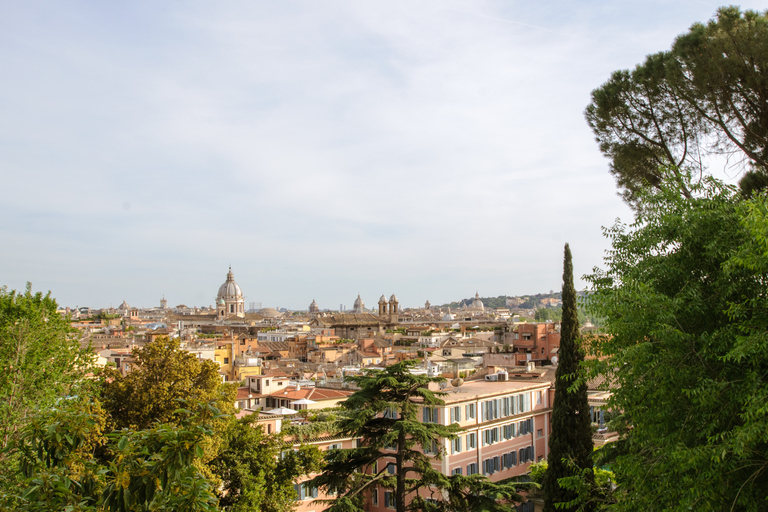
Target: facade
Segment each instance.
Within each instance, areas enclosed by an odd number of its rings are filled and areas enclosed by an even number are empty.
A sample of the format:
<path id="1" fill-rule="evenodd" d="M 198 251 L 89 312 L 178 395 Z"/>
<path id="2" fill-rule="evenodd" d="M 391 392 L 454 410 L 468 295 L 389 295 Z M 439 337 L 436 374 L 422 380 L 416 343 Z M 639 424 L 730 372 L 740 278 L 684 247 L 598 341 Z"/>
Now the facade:
<path id="1" fill-rule="evenodd" d="M 448 425 L 456 422 L 463 428 L 456 440 L 442 440 L 440 447 L 443 453 L 442 460 L 433 461 L 433 467 L 446 475 L 460 474 L 467 475 L 482 473 L 494 482 L 526 474 L 531 463 L 545 459 L 548 453 L 549 425 L 551 406 L 549 392 L 550 382 L 540 378 L 528 378 L 531 382 L 508 380 L 508 375 L 504 371 L 486 376 L 486 380 L 467 382 L 454 390 L 449 389 L 443 406 L 422 409 L 420 420 Z M 369 510 L 383 512 L 394 508 L 391 491 L 384 489 L 376 489 L 371 493 Z"/>
<path id="2" fill-rule="evenodd" d="M 426 423 L 457 424 L 462 428 L 456 440 L 443 439 L 431 453 L 442 452 L 442 458 L 433 460 L 433 467 L 446 475 L 460 474 L 467 475 L 482 473 L 494 482 L 528 473 L 530 464 L 545 459 L 548 454 L 552 394 L 550 390 L 555 369 L 519 369 L 519 374 L 511 374 L 491 366 L 481 380 L 468 381 L 452 388 L 442 389 L 447 393 L 442 406 L 421 408 L 419 420 Z M 368 497 L 366 510 L 384 512 L 395 508 L 392 490 L 374 487 Z M 305 488 L 297 482 L 298 511 L 323 510 L 324 506 L 312 503 L 313 498 L 325 498 L 315 489 Z M 324 448 L 350 448 L 355 446 L 355 440 L 320 438 L 316 442 Z M 394 461 L 394 450 L 392 460 L 380 459 L 378 467 Z"/>
<path id="3" fill-rule="evenodd" d="M 512 350 L 516 357 L 515 364 L 522 365 L 529 361 L 540 362 L 550 361 L 555 365 L 560 342 L 559 324 L 547 323 L 524 323 L 514 325 L 514 327 L 507 327 L 503 335 L 503 343 L 512 346 Z"/>

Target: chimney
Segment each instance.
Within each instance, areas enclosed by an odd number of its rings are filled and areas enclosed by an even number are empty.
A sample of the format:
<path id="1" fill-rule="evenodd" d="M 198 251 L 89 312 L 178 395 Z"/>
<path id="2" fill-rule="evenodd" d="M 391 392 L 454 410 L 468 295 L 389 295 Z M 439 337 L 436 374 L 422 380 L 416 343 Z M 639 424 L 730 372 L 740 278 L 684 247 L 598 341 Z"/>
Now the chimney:
<path id="1" fill-rule="evenodd" d="M 533 372 L 535 369 L 535 362 L 531 361 L 528 361 L 527 363 L 527 367 L 526 371 L 529 372 Z"/>

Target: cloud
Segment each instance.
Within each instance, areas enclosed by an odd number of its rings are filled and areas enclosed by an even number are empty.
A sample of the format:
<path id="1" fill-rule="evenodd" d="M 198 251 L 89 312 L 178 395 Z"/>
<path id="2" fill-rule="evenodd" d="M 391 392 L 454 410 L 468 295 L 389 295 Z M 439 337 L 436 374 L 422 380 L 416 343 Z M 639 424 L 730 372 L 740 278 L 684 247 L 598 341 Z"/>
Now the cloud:
<path id="1" fill-rule="evenodd" d="M 616 68 L 633 66 L 647 53 L 667 48 L 676 34 L 715 13 L 716 2 L 606 2 L 529 4 L 520 2 L 209 2 L 104 4 L 83 1 L 64 6 L 54 2 L 16 3 L 3 24 L 0 62 L 9 77 L 1 83 L 0 158 L 4 189 L 0 282 L 19 289 L 27 279 L 52 292 L 65 304 L 154 303 L 164 293 L 171 303 L 209 304 L 230 263 L 249 299 L 273 306 L 306 307 L 314 297 L 325 307 L 353 301 L 359 291 L 370 304 L 380 293 L 397 293 L 405 305 L 446 302 L 478 291 L 483 295 L 530 293 L 560 288 L 562 243 L 570 241 L 578 276 L 600 263 L 606 244 L 599 229 L 617 216 L 628 217 L 582 115 L 590 93 Z"/>

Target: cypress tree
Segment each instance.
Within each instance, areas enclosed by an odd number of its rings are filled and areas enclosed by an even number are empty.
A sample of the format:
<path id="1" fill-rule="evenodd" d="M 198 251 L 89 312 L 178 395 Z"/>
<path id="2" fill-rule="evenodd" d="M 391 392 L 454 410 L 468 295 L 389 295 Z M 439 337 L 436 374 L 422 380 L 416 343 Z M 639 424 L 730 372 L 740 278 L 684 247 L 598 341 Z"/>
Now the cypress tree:
<path id="1" fill-rule="evenodd" d="M 593 449 L 592 435 L 586 384 L 582 384 L 576 389 L 569 391 L 580 370 L 580 364 L 584 357 L 580 341 L 575 289 L 573 282 L 573 271 L 570 248 L 566 242 L 564 250 L 564 268 L 563 275 L 561 335 L 556 374 L 555 395 L 553 407 L 549 445 L 548 468 L 545 474 L 543 485 L 545 505 L 544 512 L 550 512 L 576 509 L 556 509 L 555 504 L 576 499 L 576 492 L 560 487 L 558 479 L 574 475 L 578 468 L 591 467 L 590 455 Z"/>

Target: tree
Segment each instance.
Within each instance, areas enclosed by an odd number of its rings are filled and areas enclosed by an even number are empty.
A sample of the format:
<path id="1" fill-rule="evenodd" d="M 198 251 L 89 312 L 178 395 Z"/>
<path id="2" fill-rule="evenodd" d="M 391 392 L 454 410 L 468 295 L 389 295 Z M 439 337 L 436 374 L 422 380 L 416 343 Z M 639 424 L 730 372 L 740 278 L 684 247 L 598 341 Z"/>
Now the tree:
<path id="1" fill-rule="evenodd" d="M 768 505 L 768 376 L 768 200 L 765 194 L 742 200 L 736 189 L 707 177 L 700 183 L 690 185 L 692 199 L 681 198 L 677 189 L 664 182 L 659 189 L 642 192 L 645 207 L 630 227 L 618 223 L 605 231 L 612 244 L 603 269 L 597 269 L 588 277 L 593 289 L 588 307 L 605 319 L 607 335 L 591 346 L 596 357 L 588 362 L 593 375 L 604 375 L 614 383 L 608 407 L 620 412 L 610 425 L 620 433 L 620 440 L 603 448 L 618 485 L 613 510 L 637 511 L 652 510 L 765 510 Z"/>
<path id="2" fill-rule="evenodd" d="M 573 271 L 571 254 L 569 245 L 565 243 L 562 298 L 562 317 L 560 347 L 558 351 L 558 364 L 555 377 L 555 396 L 553 406 L 549 446 L 548 467 L 544 476 L 544 489 L 545 511 L 555 511 L 557 503 L 569 502 L 577 498 L 573 492 L 561 486 L 557 480 L 571 476 L 577 471 L 591 467 L 590 455 L 593 448 L 591 425 L 586 385 L 583 381 L 577 379 L 580 373 L 580 365 L 584 359 L 584 353 L 581 347 L 575 288 L 573 282 Z M 572 508 L 558 510 L 576 510 Z"/>
<path id="3" fill-rule="evenodd" d="M 650 55 L 632 71 L 624 70 L 615 72 L 608 81 L 592 93 L 592 101 L 584 113 L 603 153 L 612 160 L 610 169 L 625 200 L 638 208 L 639 191 L 649 186 L 659 189 L 662 179 L 671 180 L 681 195 L 691 198 L 691 191 L 684 178 L 684 171 L 705 173 L 711 154 L 726 154 L 753 173 L 768 174 L 768 79 L 765 72 L 768 67 L 768 14 L 751 11 L 742 12 L 736 7 L 725 7 L 718 10 L 717 16 L 706 25 L 695 23 L 688 33 L 677 37 L 670 51 Z M 662 176 L 660 166 L 668 169 Z"/>
<path id="4" fill-rule="evenodd" d="M 69 394 L 75 394 L 93 360 L 86 349 L 81 349 L 79 341 L 73 337 L 69 321 L 57 312 L 57 305 L 50 293 L 44 296 L 39 292 L 33 294 L 29 282 L 23 295 L 0 287 L 0 419 L 0 463 L 4 477 L 12 477 L 15 473 L 13 444 L 20 430 L 37 410 L 49 407 L 59 399 Z"/>
<path id="5" fill-rule="evenodd" d="M 440 459 L 443 450 L 441 440 L 455 438 L 459 429 L 458 425 L 448 426 L 429 421 L 418 422 L 418 414 L 431 415 L 432 408 L 443 405 L 442 393 L 430 390 L 428 384 L 443 382 L 442 378 L 414 374 L 409 371 L 416 366 L 416 361 L 405 361 L 388 367 L 380 371 L 370 370 L 361 375 L 348 378 L 361 388 L 344 402 L 343 407 L 349 414 L 339 421 L 340 432 L 360 439 L 359 448 L 333 450 L 328 452 L 323 473 L 312 480 L 312 485 L 323 488 L 327 494 L 337 495 L 329 501 L 331 511 L 364 511 L 364 499 L 370 491 L 379 487 L 392 490 L 397 512 L 409 510 L 470 510 L 481 507 L 491 510 L 504 509 L 506 503 L 522 500 L 511 485 L 492 484 L 480 475 L 447 477 L 432 467 L 431 460 Z M 427 502 L 420 493 L 427 495 L 433 501 Z M 435 452 L 433 457 L 426 456 L 424 452 Z"/>
<path id="6" fill-rule="evenodd" d="M 156 422 L 165 423 L 174 422 L 179 405 L 179 400 L 204 403 L 213 402 L 223 413 L 233 413 L 236 390 L 233 386 L 221 382 L 217 364 L 209 360 L 200 360 L 193 354 L 181 348 L 179 340 L 161 336 L 140 349 L 134 350 L 131 371 L 124 376 L 116 371 L 107 369 L 102 380 L 102 398 L 105 408 L 117 428 L 146 429 Z"/>
<path id="7" fill-rule="evenodd" d="M 103 437 L 104 411 L 89 397 L 71 397 L 46 410 L 40 410 L 25 427 L 16 443 L 21 459 L 21 481 L 19 487 L 7 489 L 0 498 L 0 504 L 4 509 L 28 512 L 59 510 L 90 512 L 135 512 L 147 510 L 173 510 L 189 512 L 213 512 L 219 510 L 211 485 L 194 462 L 202 454 L 202 444 L 212 433 L 209 423 L 217 417 L 218 411 L 210 405 L 200 405 L 193 411 L 180 409 L 178 425 L 156 424 L 150 429 L 139 431 L 122 430 Z M 99 443 L 106 443 L 114 456 L 108 462 L 96 457 L 95 450 Z"/>
<path id="8" fill-rule="evenodd" d="M 317 447 L 310 445 L 303 445 L 296 451 L 290 450 L 280 453 L 287 448 L 282 439 L 276 435 L 266 435 L 261 427 L 254 422 L 257 414 L 229 422 L 224 434 L 223 448 L 210 463 L 213 472 L 220 477 L 222 484 L 219 494 L 221 507 L 232 512 L 258 510 L 264 512 L 289 512 L 294 509 L 296 495 L 293 484 L 298 477 L 319 471 L 321 466 L 322 457 Z"/>

